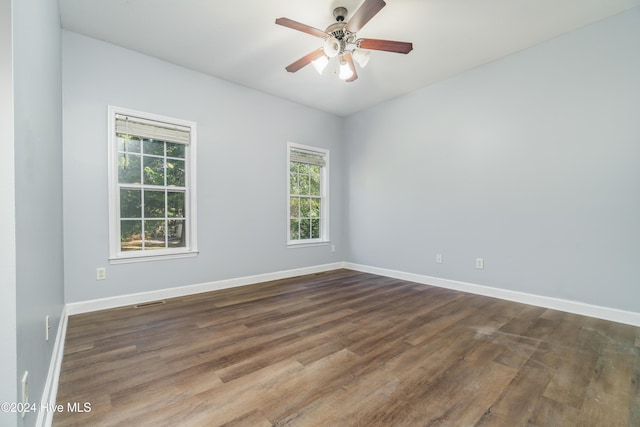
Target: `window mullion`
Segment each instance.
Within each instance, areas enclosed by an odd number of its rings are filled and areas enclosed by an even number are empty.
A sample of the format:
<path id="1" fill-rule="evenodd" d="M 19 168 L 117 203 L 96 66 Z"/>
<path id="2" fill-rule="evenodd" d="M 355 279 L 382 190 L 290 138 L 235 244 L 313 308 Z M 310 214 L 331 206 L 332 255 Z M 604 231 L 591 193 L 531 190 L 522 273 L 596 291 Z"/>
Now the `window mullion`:
<path id="1" fill-rule="evenodd" d="M 142 138 L 140 138 L 140 174 L 141 196 L 141 214 L 140 212 L 141 220 L 141 250 L 144 251 L 146 244 L 146 238 L 145 223 L 146 225 L 145 216 L 145 190 L 144 183 L 145 185 L 144 172 L 144 157 L 145 159 L 144 150 L 144 142 Z"/>
<path id="2" fill-rule="evenodd" d="M 163 150 L 164 157 L 163 158 L 163 165 L 164 187 L 164 219 L 165 227 L 164 240 L 165 240 L 164 244 L 165 248 L 169 248 L 168 239 L 169 234 L 168 219 L 168 201 L 167 178 L 167 143 L 165 140 Z"/>
<path id="3" fill-rule="evenodd" d="M 144 250 L 145 248 L 146 239 L 145 232 L 145 189 L 143 186 L 141 189 L 141 220 L 141 249 Z"/>

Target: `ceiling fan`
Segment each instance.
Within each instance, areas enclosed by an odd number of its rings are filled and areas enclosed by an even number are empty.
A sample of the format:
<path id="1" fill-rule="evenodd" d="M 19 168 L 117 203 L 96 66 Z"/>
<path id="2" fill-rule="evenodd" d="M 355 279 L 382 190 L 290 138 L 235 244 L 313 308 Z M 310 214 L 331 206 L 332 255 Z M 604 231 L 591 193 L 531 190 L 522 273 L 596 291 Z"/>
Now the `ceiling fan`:
<path id="1" fill-rule="evenodd" d="M 294 73 L 311 62 L 320 74 L 328 64 L 331 58 L 338 57 L 339 63 L 339 77 L 348 82 L 355 81 L 358 77 L 354 62 L 354 58 L 362 68 L 368 62 L 370 54 L 369 50 L 375 50 L 407 54 L 413 49 L 412 43 L 395 41 L 365 38 L 359 39 L 356 34 L 368 22 L 386 5 L 385 0 L 365 0 L 348 21 L 344 21 L 348 12 L 345 7 L 336 7 L 333 12 L 336 22 L 328 26 L 324 31 L 284 17 L 276 19 L 274 23 L 324 39 L 322 46 L 299 59 L 286 67 L 286 71 Z"/>

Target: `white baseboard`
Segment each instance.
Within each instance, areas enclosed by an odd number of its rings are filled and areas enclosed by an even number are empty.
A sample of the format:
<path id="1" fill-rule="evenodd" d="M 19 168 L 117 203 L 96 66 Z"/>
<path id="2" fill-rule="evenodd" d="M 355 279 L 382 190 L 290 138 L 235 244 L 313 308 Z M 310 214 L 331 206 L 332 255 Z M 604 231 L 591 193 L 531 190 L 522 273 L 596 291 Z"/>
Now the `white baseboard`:
<path id="1" fill-rule="evenodd" d="M 464 282 L 371 266 L 348 262 L 338 262 L 333 263 L 223 280 L 146 292 L 71 303 L 66 303 L 66 316 L 94 311 L 131 305 L 177 297 L 283 279 L 307 274 L 311 274 L 343 268 L 424 284 L 481 295 L 588 316 L 636 326 L 640 326 L 640 313 L 632 312 L 568 300 Z"/>
<path id="2" fill-rule="evenodd" d="M 445 279 L 388 269 L 345 262 L 343 268 L 419 283 L 486 296 L 552 309 L 612 321 L 640 327 L 640 313 L 632 312 L 567 300 L 504 289 Z"/>
<path id="3" fill-rule="evenodd" d="M 343 262 L 332 263 L 294 269 L 243 277 L 185 286 L 138 293 L 91 300 L 79 302 L 66 303 L 67 315 L 77 314 L 143 303 L 224 289 L 283 279 L 297 276 L 334 270 L 345 267 Z"/>
<path id="4" fill-rule="evenodd" d="M 54 413 L 53 409 L 56 403 L 58 384 L 64 351 L 64 345 L 66 333 L 68 317 L 67 313 L 66 306 L 63 306 L 59 321 L 55 340 L 48 372 L 43 392 L 36 422 L 36 427 L 51 427 Z"/>

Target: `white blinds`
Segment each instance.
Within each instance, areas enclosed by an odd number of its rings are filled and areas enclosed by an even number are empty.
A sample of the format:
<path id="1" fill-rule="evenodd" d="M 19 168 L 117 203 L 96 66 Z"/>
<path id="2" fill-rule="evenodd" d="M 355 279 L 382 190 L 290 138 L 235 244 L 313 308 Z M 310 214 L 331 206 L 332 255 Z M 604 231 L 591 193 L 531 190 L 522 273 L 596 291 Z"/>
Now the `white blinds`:
<path id="1" fill-rule="evenodd" d="M 124 115 L 116 114 L 116 133 L 118 133 L 146 138 L 183 144 L 189 144 L 190 140 L 190 127 L 176 125 Z"/>
<path id="2" fill-rule="evenodd" d="M 290 161 L 310 164 L 317 165 L 323 167 L 326 165 L 324 154 L 319 152 L 309 151 L 298 148 L 290 148 Z"/>

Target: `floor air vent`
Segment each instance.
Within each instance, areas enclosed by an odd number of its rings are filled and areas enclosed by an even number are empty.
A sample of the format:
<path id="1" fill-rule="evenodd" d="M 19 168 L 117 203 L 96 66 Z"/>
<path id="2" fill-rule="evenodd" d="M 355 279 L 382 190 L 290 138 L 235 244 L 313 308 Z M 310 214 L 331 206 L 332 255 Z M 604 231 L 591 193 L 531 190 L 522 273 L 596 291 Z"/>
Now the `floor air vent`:
<path id="1" fill-rule="evenodd" d="M 167 303 L 163 300 L 159 301 L 155 301 L 146 303 L 138 304 L 133 307 L 137 308 L 144 308 L 152 306 L 154 306 L 163 304 Z"/>

